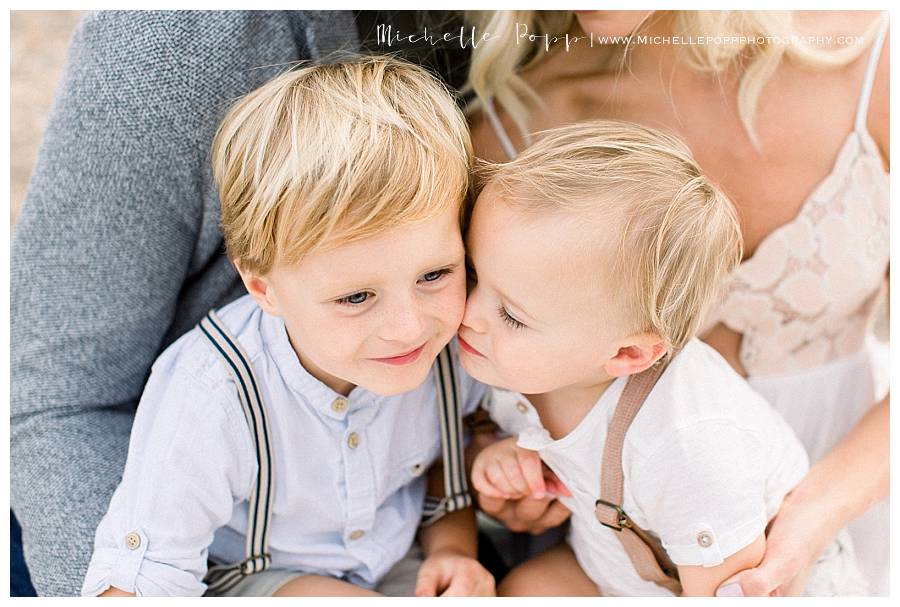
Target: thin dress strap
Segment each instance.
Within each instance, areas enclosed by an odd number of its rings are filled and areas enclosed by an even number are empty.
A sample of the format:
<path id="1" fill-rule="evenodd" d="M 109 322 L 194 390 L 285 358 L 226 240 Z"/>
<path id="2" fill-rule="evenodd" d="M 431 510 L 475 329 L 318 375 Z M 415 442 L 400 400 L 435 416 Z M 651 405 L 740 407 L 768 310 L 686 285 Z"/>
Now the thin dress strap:
<path id="1" fill-rule="evenodd" d="M 866 131 L 867 115 L 878 62 L 886 35 L 889 22 L 889 18 L 888 13 L 884 13 L 881 19 L 881 24 L 873 42 L 866 73 L 861 92 L 856 116 L 855 129 L 858 132 Z"/>
<path id="2" fill-rule="evenodd" d="M 483 108 L 496 135 L 504 151 L 510 160 L 514 159 L 518 154 L 507 132 L 497 114 L 492 99 L 486 99 L 483 104 Z"/>

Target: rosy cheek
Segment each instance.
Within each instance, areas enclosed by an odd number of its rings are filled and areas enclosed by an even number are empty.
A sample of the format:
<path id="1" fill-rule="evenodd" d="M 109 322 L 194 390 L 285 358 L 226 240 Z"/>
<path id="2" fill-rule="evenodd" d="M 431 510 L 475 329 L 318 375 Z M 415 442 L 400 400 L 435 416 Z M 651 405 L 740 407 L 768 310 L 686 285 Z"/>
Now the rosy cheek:
<path id="1" fill-rule="evenodd" d="M 454 330 L 458 327 L 461 322 L 465 312 L 466 298 L 465 285 L 464 281 L 457 280 L 454 284 L 448 285 L 448 288 L 443 291 L 441 299 L 441 317 L 448 325 L 452 325 Z"/>

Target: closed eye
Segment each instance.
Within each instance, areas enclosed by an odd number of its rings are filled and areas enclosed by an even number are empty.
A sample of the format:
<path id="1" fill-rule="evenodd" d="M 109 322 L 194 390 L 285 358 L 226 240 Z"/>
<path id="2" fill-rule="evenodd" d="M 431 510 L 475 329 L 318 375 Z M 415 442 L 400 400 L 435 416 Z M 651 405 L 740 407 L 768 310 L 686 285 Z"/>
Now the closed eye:
<path id="1" fill-rule="evenodd" d="M 510 326 L 515 329 L 520 329 L 528 327 L 509 314 L 507 310 L 501 304 L 497 309 L 499 317 Z"/>

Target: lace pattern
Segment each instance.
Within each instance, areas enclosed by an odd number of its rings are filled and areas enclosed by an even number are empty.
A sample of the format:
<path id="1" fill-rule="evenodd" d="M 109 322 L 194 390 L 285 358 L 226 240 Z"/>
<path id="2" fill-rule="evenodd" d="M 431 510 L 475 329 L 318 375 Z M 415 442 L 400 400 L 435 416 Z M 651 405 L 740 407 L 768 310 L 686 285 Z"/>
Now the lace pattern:
<path id="1" fill-rule="evenodd" d="M 785 375 L 858 352 L 863 346 L 884 288 L 884 279 L 889 260 L 889 177 L 883 170 L 879 149 L 865 130 L 852 132 L 839 153 L 833 172 L 820 183 L 804 204 L 795 219 L 772 232 L 762 241 L 751 258 L 744 261 L 733 274 L 722 301 L 705 323 L 704 332 L 718 322 L 743 335 L 739 357 L 749 375 Z"/>

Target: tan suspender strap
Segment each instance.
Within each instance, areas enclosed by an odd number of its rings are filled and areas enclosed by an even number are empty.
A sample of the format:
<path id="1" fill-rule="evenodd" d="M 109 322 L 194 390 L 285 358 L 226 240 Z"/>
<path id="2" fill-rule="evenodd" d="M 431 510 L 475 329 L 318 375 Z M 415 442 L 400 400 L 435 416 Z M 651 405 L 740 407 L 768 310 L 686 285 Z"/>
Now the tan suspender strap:
<path id="1" fill-rule="evenodd" d="M 640 577 L 645 580 L 653 582 L 677 594 L 681 594 L 681 586 L 677 576 L 677 570 L 658 540 L 634 524 L 622 508 L 624 487 L 624 475 L 622 465 L 622 451 L 626 433 L 641 407 L 665 369 L 665 364 L 658 364 L 638 374 L 631 376 L 626 383 L 609 426 L 602 459 L 600 490 L 601 494 L 595 505 L 595 513 L 599 522 L 615 531 Z"/>

